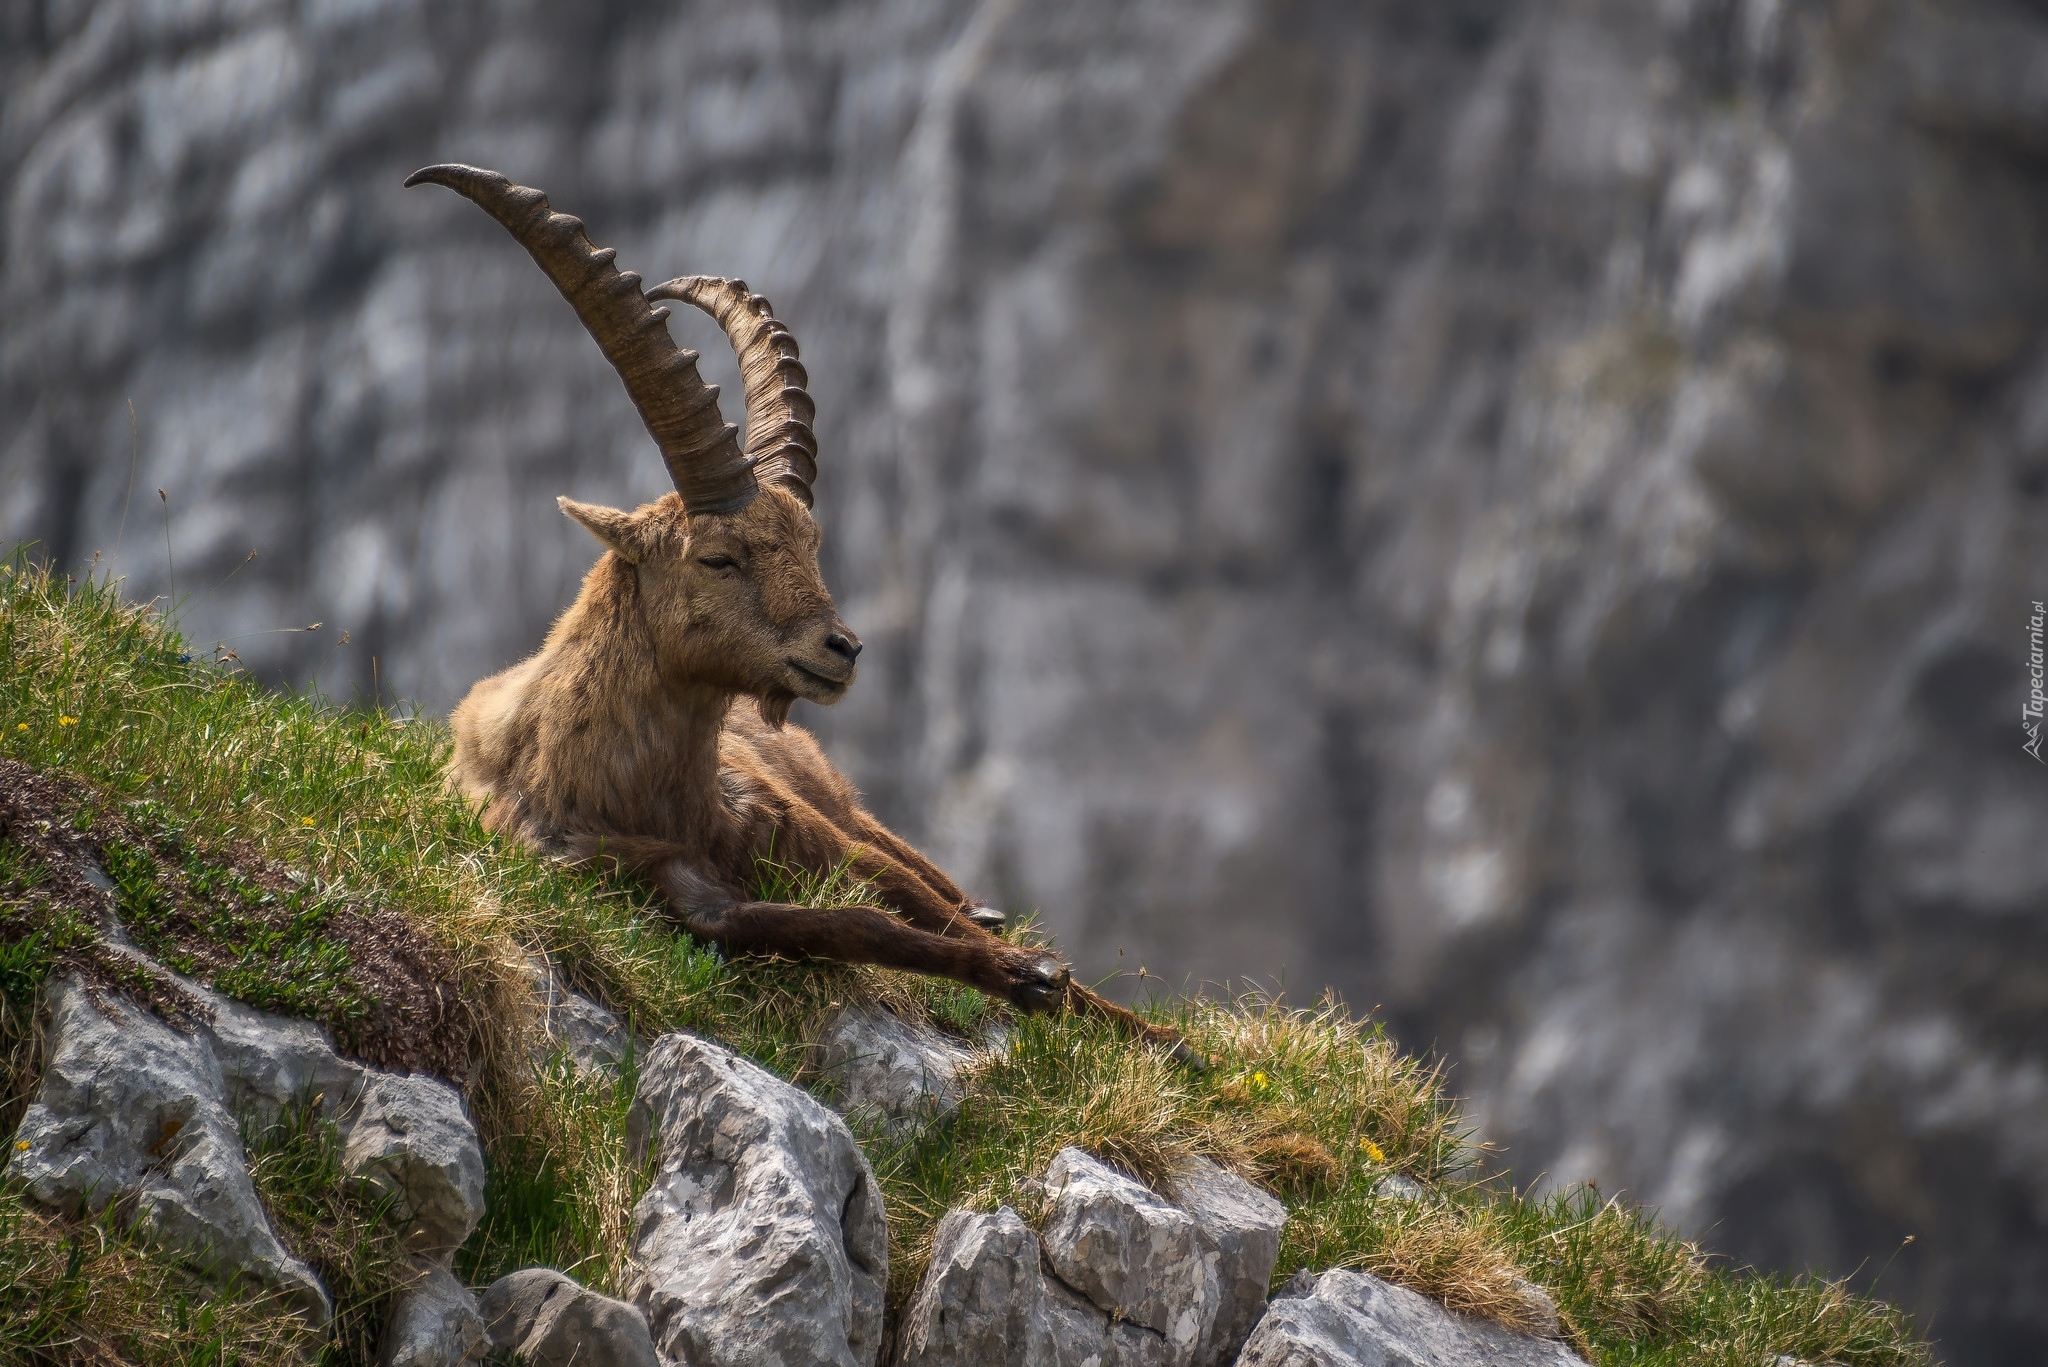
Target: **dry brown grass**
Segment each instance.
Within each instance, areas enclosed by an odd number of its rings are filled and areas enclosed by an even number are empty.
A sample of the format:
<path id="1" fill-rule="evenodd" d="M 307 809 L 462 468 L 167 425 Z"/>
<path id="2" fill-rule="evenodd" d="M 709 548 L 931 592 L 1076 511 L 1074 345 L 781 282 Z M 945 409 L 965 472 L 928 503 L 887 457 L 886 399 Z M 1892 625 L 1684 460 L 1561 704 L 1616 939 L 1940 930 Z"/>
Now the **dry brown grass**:
<path id="1" fill-rule="evenodd" d="M 1457 1311 L 1529 1331 L 1542 1328 L 1542 1319 L 1524 1290 L 1520 1267 L 1485 1213 L 1440 1203 L 1392 1198 L 1378 1212 L 1376 1233 L 1361 1248 L 1354 1233 L 1352 1249 L 1337 1260 L 1417 1291 Z"/>
<path id="2" fill-rule="evenodd" d="M 1312 1010 L 1293 1010 L 1270 998 L 1247 998 L 1227 1007 L 1199 1007 L 1188 1016 L 1192 1033 L 1227 1071 L 1203 1120 L 1212 1157 L 1292 1198 L 1280 1268 L 1352 1266 L 1418 1291 L 1460 1311 L 1526 1329 L 1536 1324 L 1520 1266 L 1484 1209 L 1437 1197 L 1416 1201 L 1377 1194 L 1380 1182 L 1397 1173 L 1442 1191 L 1461 1192 L 1478 1156 L 1446 1096 L 1440 1069 L 1403 1054 L 1375 1026 L 1352 1019 L 1331 1000 Z"/>

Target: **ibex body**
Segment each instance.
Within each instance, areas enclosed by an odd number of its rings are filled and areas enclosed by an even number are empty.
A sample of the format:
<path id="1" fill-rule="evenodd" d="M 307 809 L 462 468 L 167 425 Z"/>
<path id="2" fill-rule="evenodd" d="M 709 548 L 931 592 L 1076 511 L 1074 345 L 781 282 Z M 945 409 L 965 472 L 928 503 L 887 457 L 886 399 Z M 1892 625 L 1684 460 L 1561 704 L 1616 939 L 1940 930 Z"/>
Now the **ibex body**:
<path id="1" fill-rule="evenodd" d="M 1113 1017 L 1154 1039 L 1175 1040 L 1075 983 L 1055 955 L 1005 942 L 990 931 L 1003 917 L 973 902 L 931 862 L 875 820 L 807 732 L 784 723 L 794 700 L 835 703 L 853 682 L 860 642 L 839 616 L 817 566 L 819 531 L 810 511 L 816 449 L 797 346 L 763 300 L 738 282 L 693 276 L 646 292 L 539 193 L 477 168 L 438 165 L 410 179 L 448 185 L 488 210 L 534 255 L 615 366 L 667 461 L 677 491 L 632 512 L 560 501 L 607 549 L 537 655 L 478 684 L 455 711 L 451 783 L 482 807 L 485 825 L 536 847 L 583 857 L 611 856 L 653 878 L 690 932 L 730 949 L 881 964 L 959 979 L 1030 1011 L 1065 1002 Z M 695 370 L 695 354 L 676 348 L 650 298 L 687 300 L 719 319 L 738 352 L 747 391 L 748 427 L 744 451 Z M 822 872 L 846 864 L 873 883 L 887 908 L 811 909 L 747 898 L 759 856 Z"/>

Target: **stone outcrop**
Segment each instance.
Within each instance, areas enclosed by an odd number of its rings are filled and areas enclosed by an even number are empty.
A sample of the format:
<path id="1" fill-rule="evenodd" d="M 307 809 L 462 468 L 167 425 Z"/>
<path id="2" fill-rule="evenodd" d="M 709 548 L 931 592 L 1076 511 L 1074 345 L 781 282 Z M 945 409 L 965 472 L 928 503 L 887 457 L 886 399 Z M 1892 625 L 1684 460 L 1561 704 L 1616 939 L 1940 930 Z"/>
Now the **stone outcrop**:
<path id="1" fill-rule="evenodd" d="M 49 1040 L 42 1083 L 17 1132 L 7 1171 L 33 1200 L 49 1207 L 99 1210 L 118 1200 L 131 1204 L 136 1218 L 222 1281 L 246 1278 L 276 1292 L 310 1321 L 323 1325 L 332 1313 L 331 1301 L 310 1268 L 283 1249 L 253 1188 L 235 1117 L 226 1109 L 223 1073 L 204 1035 L 185 1035 L 118 998 L 97 1002 L 78 978 L 64 978 L 49 985 Z"/>
<path id="2" fill-rule="evenodd" d="M 1264 1305 L 1285 1213 L 1279 1202 L 1216 1166 L 1201 1162 L 1175 1178 L 1170 1201 L 1078 1149 L 1061 1150 L 1047 1170 L 1042 1241 L 1007 1207 L 989 1216 L 954 1210 L 941 1221 L 932 1260 L 897 1329 L 898 1363 L 929 1367 L 1000 1360 L 1018 1367 L 1228 1367 Z"/>
<path id="3" fill-rule="evenodd" d="M 1217 1287 L 1217 1310 L 1198 1342 L 1194 1360 L 1196 1367 L 1230 1367 L 1264 1309 L 1286 1219 L 1286 1209 L 1277 1199 L 1242 1178 L 1200 1158 L 1167 1183 L 1167 1195 L 1192 1217 L 1205 1260 L 1213 1266 Z"/>
<path id="4" fill-rule="evenodd" d="M 943 1217 L 935 1233 L 931 1261 L 898 1327 L 896 1367 L 1067 1367 L 1067 1360 L 1057 1356 L 1049 1323 L 1038 1237 L 1011 1208 L 1005 1206 L 990 1216 L 955 1209 Z"/>
<path id="5" fill-rule="evenodd" d="M 489 1344 L 477 1299 L 438 1259 L 415 1259 L 413 1281 L 395 1294 L 378 1348 L 377 1367 L 462 1367 L 482 1361 Z"/>
<path id="6" fill-rule="evenodd" d="M 1053 1275 L 1045 1279 L 1045 1304 L 1055 1359 L 1063 1367 L 1070 1363 L 1083 1367 L 1177 1367 L 1187 1361 L 1158 1331 L 1117 1318 Z"/>
<path id="7" fill-rule="evenodd" d="M 628 1116 L 629 1158 L 654 1164 L 653 1183 L 635 1208 L 627 1295 L 644 1311 L 658 1347 L 671 1358 L 699 1367 L 746 1367 L 773 1360 L 843 1367 L 874 1367 L 881 1348 L 888 1248 L 882 1201 L 872 1172 L 843 1120 L 814 1098 L 717 1044 L 678 1032 L 655 1040 L 641 1062 L 638 1091 Z"/>
<path id="8" fill-rule="evenodd" d="M 485 1291 L 479 1307 L 493 1348 L 513 1355 L 529 1367 L 668 1367 L 658 1357 L 645 1317 L 637 1307 L 589 1290 L 553 1268 L 528 1268 L 507 1275 Z M 698 1360 L 677 1358 L 677 1362 L 692 1363 Z"/>
<path id="9" fill-rule="evenodd" d="M 1785 1269 L 1889 1264 L 1887 1291 L 1931 1315 L 1953 1360 L 2029 1364 L 2048 1356 L 2048 997 L 2038 985 L 2048 789 L 2019 747 L 2029 613 L 2048 539 L 2048 187 L 2036 164 L 2048 15 L 2012 0 L 1888 4 L 1506 0 L 850 0 L 834 6 L 623 0 L 586 24 L 525 4 L 95 3 L 0 6 L 0 525 L 74 569 L 102 550 L 140 597 L 244 570 L 185 614 L 199 643 L 318 620 L 327 632 L 238 638 L 259 669 L 302 682 L 348 627 L 322 685 L 390 688 L 435 710 L 537 642 L 594 556 L 555 494 L 633 505 L 665 487 L 635 414 L 532 262 L 469 206 L 397 188 L 416 166 L 459 156 L 543 187 L 648 279 L 699 269 L 747 277 L 796 331 L 817 399 L 827 576 L 868 647 L 854 694 L 831 713 L 800 709 L 882 813 L 973 891 L 1039 907 L 1087 977 L 1126 957 L 1174 980 L 1248 976 L 1385 1004 L 1400 1036 L 1451 1052 L 1475 1116 L 1526 1170 L 1628 1190 L 1736 1260 Z M 710 327 L 685 309 L 671 325 L 735 406 L 735 369 Z M 165 487 L 174 558 L 144 506 Z"/>
<path id="10" fill-rule="evenodd" d="M 1168 1362 L 1186 1367 L 1216 1317 L 1221 1296 L 1215 1259 L 1205 1248 L 1192 1215 L 1151 1192 L 1144 1185 L 1076 1149 L 1061 1150 L 1047 1170 L 1044 1244 L 1047 1260 L 1060 1281 L 1119 1322 L 1155 1332 L 1165 1341 Z"/>
<path id="11" fill-rule="evenodd" d="M 251 1009 L 184 979 L 179 983 L 212 1018 L 184 1033 L 110 994 L 96 1002 L 81 982 L 67 977 L 49 985 L 50 1027 L 43 1081 L 21 1125 L 8 1169 L 42 1205 L 101 1209 L 117 1199 L 218 1279 L 245 1277 L 277 1290 L 311 1319 L 324 1323 L 333 1308 L 312 1270 L 283 1250 L 252 1186 L 240 1134 L 242 1117 L 267 1125 L 288 1107 L 305 1107 L 337 1127 L 344 1173 L 381 1198 L 413 1251 L 444 1263 L 475 1226 L 484 1209 L 484 1164 L 478 1138 L 456 1089 L 431 1076 L 390 1074 L 340 1057 L 318 1025 Z M 451 1283 L 429 1276 L 421 1323 L 441 1314 L 431 1299 Z"/>
<path id="12" fill-rule="evenodd" d="M 1411 1176 L 1401 1173 L 1390 1173 L 1374 1184 L 1373 1191 L 1375 1195 L 1384 1199 L 1393 1199 L 1410 1202 L 1421 1202 L 1430 1199 L 1431 1193 L 1427 1186 Z"/>
<path id="13" fill-rule="evenodd" d="M 637 1045 L 626 1022 L 608 1008 L 573 987 L 558 970 L 544 960 L 530 959 L 527 965 L 539 1004 L 544 1048 L 561 1050 L 580 1071 L 616 1070 L 622 1061 Z"/>
<path id="14" fill-rule="evenodd" d="M 323 1029 L 310 1022 L 262 1012 L 187 982 L 186 989 L 206 1004 L 214 1019 L 198 1032 L 221 1069 L 224 1102 L 232 1113 L 267 1123 L 289 1106 L 308 1106 L 335 1125 L 343 1146 L 343 1171 L 389 1201 L 389 1213 L 417 1252 L 446 1256 L 463 1242 L 483 1214 L 485 1173 L 481 1146 L 460 1094 L 448 1083 L 422 1074 L 392 1074 L 339 1056 Z"/>
<path id="15" fill-rule="evenodd" d="M 1239 1360 L 1241 1367 L 1583 1367 L 1584 1362 L 1559 1342 L 1504 1330 L 1498 1325 L 1458 1316 L 1423 1297 L 1364 1273 L 1336 1269 L 1313 1278 L 1312 1286 L 1275 1299 L 1251 1335 Z"/>
<path id="16" fill-rule="evenodd" d="M 339 1056 L 321 1027 L 311 1022 L 263 1012 L 221 996 L 194 988 L 211 1010 L 213 1019 L 202 1031 L 221 1068 L 228 1110 L 264 1126 L 275 1122 L 288 1107 L 310 1105 L 329 1116 L 342 1114 L 360 1083 L 363 1067 Z"/>
<path id="17" fill-rule="evenodd" d="M 410 1245 L 423 1251 L 447 1255 L 463 1243 L 484 1212 L 485 1169 L 477 1137 L 455 1089 L 433 1078 L 384 1074 L 365 1069 L 355 1093 L 336 1118 L 344 1137 L 344 1169 L 390 1202 L 390 1218 L 402 1223 Z"/>
<path id="18" fill-rule="evenodd" d="M 878 1126 L 897 1138 L 907 1138 L 957 1110 L 962 1094 L 961 1072 L 972 1059 L 971 1051 L 926 1026 L 914 1024 L 883 1007 L 859 1006 L 840 1009 L 827 1023 L 813 1047 L 812 1067 L 827 1089 L 832 1106 L 856 1124 Z"/>

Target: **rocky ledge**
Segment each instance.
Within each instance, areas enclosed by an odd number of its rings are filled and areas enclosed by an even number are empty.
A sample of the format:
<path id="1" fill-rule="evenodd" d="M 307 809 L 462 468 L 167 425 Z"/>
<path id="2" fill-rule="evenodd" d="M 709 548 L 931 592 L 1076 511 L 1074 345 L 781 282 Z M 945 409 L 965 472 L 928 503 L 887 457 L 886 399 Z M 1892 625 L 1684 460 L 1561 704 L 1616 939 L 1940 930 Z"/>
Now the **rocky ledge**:
<path id="1" fill-rule="evenodd" d="M 639 1063 L 626 1143 L 653 1178 L 635 1210 L 624 1300 L 602 1295 L 552 1268 L 523 1268 L 476 1294 L 454 1275 L 451 1256 L 484 1214 L 484 1157 L 461 1093 L 439 1078 L 380 1070 L 341 1056 L 320 1026 L 251 1009 L 171 974 L 202 1008 L 182 1030 L 73 975 L 51 982 L 44 1077 L 13 1142 L 8 1171 L 33 1201 L 64 1211 L 98 1211 L 115 1202 L 216 1281 L 272 1292 L 316 1326 L 333 1314 L 327 1288 L 279 1241 L 250 1178 L 240 1127 L 301 1107 L 336 1126 L 347 1176 L 376 1195 L 403 1235 L 415 1275 L 389 1308 L 378 1360 L 387 1367 L 457 1367 L 497 1350 L 536 1367 L 879 1367 L 1228 1367 L 1435 1365 L 1442 1367 L 1564 1367 L 1580 1361 L 1561 1344 L 1465 1319 L 1359 1271 L 1302 1272 L 1268 1303 L 1286 1211 L 1271 1195 L 1216 1165 L 1198 1162 L 1156 1190 L 1076 1147 L 1060 1151 L 1045 1170 L 1036 1229 L 1014 1209 L 950 1211 L 938 1225 L 931 1261 L 892 1330 L 886 1322 L 887 1224 L 878 1183 L 847 1121 L 894 1137 L 941 1120 L 959 1105 L 975 1049 L 874 1006 L 849 1007 L 824 1026 L 811 1057 L 826 1103 L 709 1039 L 674 1032 L 643 1046 L 617 1018 L 537 961 L 532 969 L 548 1037 L 579 1069 L 615 1068 L 630 1052 Z"/>

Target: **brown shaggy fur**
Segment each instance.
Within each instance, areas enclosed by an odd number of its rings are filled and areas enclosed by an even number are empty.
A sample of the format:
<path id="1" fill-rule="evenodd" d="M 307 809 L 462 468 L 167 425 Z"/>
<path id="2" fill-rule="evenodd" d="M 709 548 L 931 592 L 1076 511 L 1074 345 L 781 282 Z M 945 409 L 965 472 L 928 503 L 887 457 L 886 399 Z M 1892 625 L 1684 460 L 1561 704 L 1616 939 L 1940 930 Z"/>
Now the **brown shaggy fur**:
<path id="1" fill-rule="evenodd" d="M 691 932 L 733 950 L 873 963 L 955 978 L 1029 1011 L 1066 1003 L 1117 1019 L 1150 1038 L 1179 1041 L 1071 981 L 1066 966 L 1049 953 L 1006 943 L 969 917 L 979 909 L 943 872 L 875 819 L 806 731 L 783 723 L 795 698 L 835 703 L 853 682 L 859 643 L 839 617 L 817 567 L 818 529 L 807 508 L 781 482 L 763 481 L 758 496 L 736 512 L 689 515 L 675 493 L 630 513 L 561 500 L 561 507 L 608 547 L 537 655 L 476 685 L 452 716 L 456 742 L 450 782 L 482 807 L 485 825 L 533 845 L 584 858 L 611 857 L 653 878 Z M 756 859 L 769 856 L 820 873 L 845 862 L 876 886 L 888 909 L 821 910 L 746 900 Z"/>

